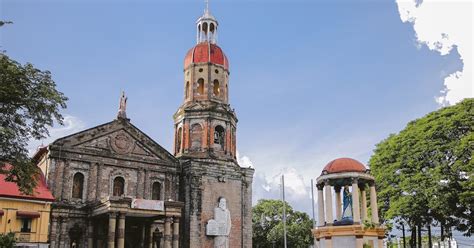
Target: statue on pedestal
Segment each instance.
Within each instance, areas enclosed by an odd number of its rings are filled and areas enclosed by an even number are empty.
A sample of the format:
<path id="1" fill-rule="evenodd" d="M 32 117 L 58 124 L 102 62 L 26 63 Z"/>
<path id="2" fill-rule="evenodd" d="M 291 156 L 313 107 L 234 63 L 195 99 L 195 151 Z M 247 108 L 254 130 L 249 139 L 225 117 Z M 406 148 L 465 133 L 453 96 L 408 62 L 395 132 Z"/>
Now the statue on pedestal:
<path id="1" fill-rule="evenodd" d="M 231 227 L 231 222 L 230 211 L 227 209 L 226 200 L 224 197 L 220 197 L 218 202 L 218 207 L 214 208 L 214 219 L 209 220 L 206 229 L 206 234 L 209 236 L 214 236 L 214 248 L 229 248 L 229 238 Z"/>

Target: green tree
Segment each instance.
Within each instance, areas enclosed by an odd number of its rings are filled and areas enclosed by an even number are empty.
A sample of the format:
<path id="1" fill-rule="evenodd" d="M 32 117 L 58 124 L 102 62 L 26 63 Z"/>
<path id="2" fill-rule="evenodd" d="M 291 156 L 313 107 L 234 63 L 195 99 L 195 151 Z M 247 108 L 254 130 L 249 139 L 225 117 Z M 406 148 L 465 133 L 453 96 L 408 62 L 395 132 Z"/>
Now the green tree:
<path id="1" fill-rule="evenodd" d="M 279 200 L 275 200 L 261 199 L 256 206 L 253 207 L 252 212 L 253 238 L 253 246 L 261 248 L 272 248 L 274 243 L 276 247 L 282 247 L 284 238 L 283 224 L 282 220 L 283 206 L 283 202 Z M 288 247 L 305 248 L 312 244 L 313 240 L 311 229 L 312 229 L 312 221 L 306 213 L 294 211 L 290 205 L 286 202 L 287 226 L 287 241 Z"/>
<path id="2" fill-rule="evenodd" d="M 472 235 L 474 228 L 474 214 L 474 163 L 473 159 L 474 147 L 474 99 L 466 99 L 456 105 L 440 109 L 409 123 L 406 128 L 397 134 L 393 134 L 378 144 L 369 162 L 371 172 L 376 178 L 380 211 L 384 220 L 389 223 L 402 220 L 411 226 L 412 230 L 434 224 L 440 226 L 448 235 L 453 228 L 468 236 Z"/>
<path id="3" fill-rule="evenodd" d="M 0 247 L 3 248 L 12 248 L 15 246 L 16 242 L 15 238 L 14 233 L 10 232 L 5 234 L 0 234 Z"/>
<path id="4" fill-rule="evenodd" d="M 24 193 L 31 194 L 36 185 L 36 178 L 37 168 L 28 156 L 27 143 L 30 139 L 39 139 L 44 138 L 49 135 L 48 128 L 53 126 L 54 121 L 62 124 L 63 118 L 59 110 L 65 108 L 67 99 L 62 93 L 58 91 L 49 71 L 41 71 L 29 63 L 22 65 L 10 58 L 2 52 L 0 52 L 0 120 L 1 124 L 0 131 L 0 173 L 7 175 L 6 180 L 17 183 L 20 189 Z M 5 166 L 8 162 L 12 167 Z"/>

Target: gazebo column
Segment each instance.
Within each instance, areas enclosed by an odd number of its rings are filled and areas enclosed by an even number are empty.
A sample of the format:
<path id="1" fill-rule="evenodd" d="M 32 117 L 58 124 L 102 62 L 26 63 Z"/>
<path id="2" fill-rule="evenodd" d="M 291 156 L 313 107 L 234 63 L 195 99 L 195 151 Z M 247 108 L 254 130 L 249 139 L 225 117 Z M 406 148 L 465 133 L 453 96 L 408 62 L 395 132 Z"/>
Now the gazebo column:
<path id="1" fill-rule="evenodd" d="M 324 203 L 324 196 L 323 192 L 324 184 L 322 183 L 317 185 L 318 193 L 318 226 L 324 226 L 325 224 L 325 220 Z"/>
<path id="2" fill-rule="evenodd" d="M 334 187 L 336 200 L 335 206 L 336 204 L 335 210 L 336 208 L 336 218 L 339 222 L 342 218 L 342 213 L 341 192 L 341 188 L 340 186 L 336 186 Z"/>
<path id="3" fill-rule="evenodd" d="M 372 223 L 377 224 L 379 224 L 378 210 L 377 203 L 377 199 L 375 187 L 375 183 L 371 183 L 370 186 L 370 197 L 371 209 L 372 219 Z"/>
<path id="4" fill-rule="evenodd" d="M 353 218 L 354 224 L 360 224 L 361 220 L 360 219 L 360 208 L 359 195 L 358 180 L 359 179 L 355 178 L 352 183 L 352 200 Z"/>
<path id="5" fill-rule="evenodd" d="M 367 205 L 366 194 L 365 185 L 359 185 L 361 196 L 361 221 L 364 222 L 367 218 Z"/>
<path id="6" fill-rule="evenodd" d="M 331 186 L 330 186 L 328 182 L 326 182 L 325 190 L 326 198 L 325 205 L 326 203 L 325 211 L 326 209 L 326 221 L 327 225 L 332 225 L 334 220 L 333 217 L 332 198 Z"/>

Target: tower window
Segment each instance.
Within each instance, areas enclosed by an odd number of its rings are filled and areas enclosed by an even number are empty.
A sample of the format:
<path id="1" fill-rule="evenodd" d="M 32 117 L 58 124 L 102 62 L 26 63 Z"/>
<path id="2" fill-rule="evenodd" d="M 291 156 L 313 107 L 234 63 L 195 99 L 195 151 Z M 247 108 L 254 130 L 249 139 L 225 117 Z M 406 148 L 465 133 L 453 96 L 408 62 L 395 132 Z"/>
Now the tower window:
<path id="1" fill-rule="evenodd" d="M 180 153 L 181 151 L 181 147 L 182 133 L 182 129 L 181 126 L 178 130 L 176 140 L 176 153 Z"/>
<path id="2" fill-rule="evenodd" d="M 200 67 L 199 72 L 203 72 L 203 69 L 201 68 Z"/>
<path id="3" fill-rule="evenodd" d="M 162 191 L 161 183 L 159 182 L 154 182 L 152 186 L 152 200 L 161 200 L 161 189 Z"/>
<path id="4" fill-rule="evenodd" d="M 201 95 L 205 94 L 204 93 L 204 79 L 200 78 L 199 80 L 198 78 L 197 87 L 197 93 Z"/>
<path id="5" fill-rule="evenodd" d="M 213 32 L 214 32 L 215 27 L 213 23 L 211 23 L 210 26 L 210 31 Z"/>
<path id="6" fill-rule="evenodd" d="M 217 74 L 220 72 L 216 69 L 215 72 Z"/>
<path id="7" fill-rule="evenodd" d="M 125 181 L 123 177 L 117 177 L 114 179 L 113 186 L 113 196 L 122 196 L 124 193 L 124 189 Z"/>
<path id="8" fill-rule="evenodd" d="M 185 98 L 188 99 L 189 97 L 189 81 L 187 81 L 185 87 Z"/>
<path id="9" fill-rule="evenodd" d="M 193 124 L 191 130 L 191 148 L 196 150 L 201 148 L 202 138 L 202 129 L 201 125 L 196 123 L 197 124 Z"/>
<path id="10" fill-rule="evenodd" d="M 220 84 L 218 80 L 216 80 L 218 79 L 214 80 L 213 85 L 213 92 L 215 96 L 219 96 L 220 94 Z"/>
<path id="11" fill-rule="evenodd" d="M 78 172 L 74 175 L 73 180 L 72 194 L 72 198 L 75 198 L 82 199 L 83 191 L 84 180 L 84 176 L 83 174 Z"/>
<path id="12" fill-rule="evenodd" d="M 214 134 L 214 144 L 217 144 L 221 146 L 221 148 L 223 147 L 224 143 L 225 129 L 221 126 L 219 125 L 215 127 Z"/>

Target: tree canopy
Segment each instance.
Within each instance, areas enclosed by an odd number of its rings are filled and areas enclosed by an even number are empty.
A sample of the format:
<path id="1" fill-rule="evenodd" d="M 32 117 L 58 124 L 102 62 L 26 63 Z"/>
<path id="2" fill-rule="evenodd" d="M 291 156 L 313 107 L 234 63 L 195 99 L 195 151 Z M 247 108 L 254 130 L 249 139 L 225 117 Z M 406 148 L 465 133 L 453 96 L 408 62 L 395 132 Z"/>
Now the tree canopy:
<path id="1" fill-rule="evenodd" d="M 401 131 L 397 134 L 393 134 L 378 144 L 369 162 L 370 168 L 377 181 L 379 207 L 383 218 L 388 223 L 403 221 L 411 226 L 438 225 L 448 231 L 454 228 L 467 236 L 473 235 L 474 215 L 473 211 L 474 203 L 474 163 L 473 159 L 474 145 L 474 99 L 466 99 L 456 105 L 443 108 L 433 112 L 419 119 L 412 121 Z"/>
<path id="2" fill-rule="evenodd" d="M 283 247 L 284 234 L 282 218 L 283 208 L 283 202 L 279 200 L 275 200 L 261 199 L 256 206 L 253 207 L 252 212 L 253 238 L 253 246 L 261 248 L 272 248 L 274 243 L 276 247 Z M 313 241 L 311 229 L 312 229 L 312 221 L 306 213 L 293 210 L 293 208 L 286 202 L 287 232 L 287 241 L 288 247 L 303 248 L 309 247 Z"/>
<path id="3" fill-rule="evenodd" d="M 2 52 L 0 52 L 0 120 L 1 124 L 0 131 L 0 173 L 7 174 L 7 181 L 16 182 L 23 193 L 31 193 L 36 185 L 35 175 L 38 170 L 28 155 L 27 144 L 30 139 L 39 139 L 44 138 L 49 135 L 48 128 L 52 126 L 55 121 L 62 125 L 63 118 L 59 111 L 66 107 L 67 98 L 62 93 L 58 91 L 49 71 L 42 71 L 36 68 L 30 63 L 23 65 L 10 58 Z M 14 165 L 9 168 L 4 165 L 8 163 Z"/>

